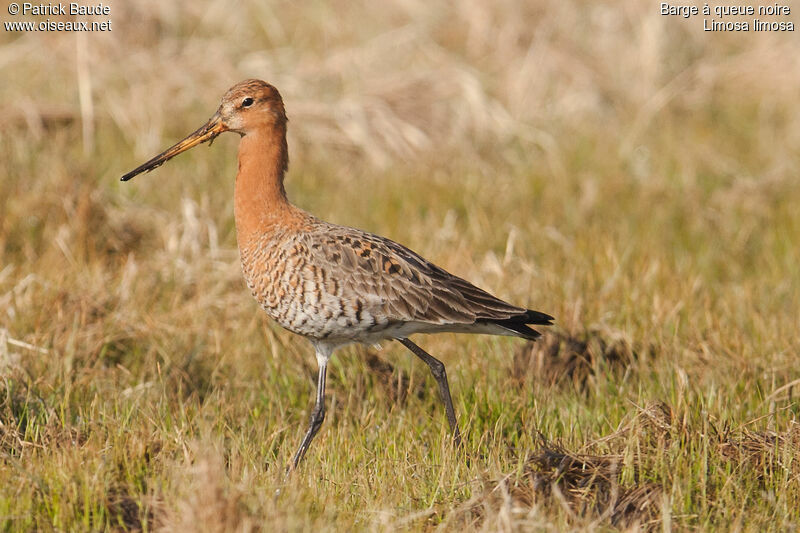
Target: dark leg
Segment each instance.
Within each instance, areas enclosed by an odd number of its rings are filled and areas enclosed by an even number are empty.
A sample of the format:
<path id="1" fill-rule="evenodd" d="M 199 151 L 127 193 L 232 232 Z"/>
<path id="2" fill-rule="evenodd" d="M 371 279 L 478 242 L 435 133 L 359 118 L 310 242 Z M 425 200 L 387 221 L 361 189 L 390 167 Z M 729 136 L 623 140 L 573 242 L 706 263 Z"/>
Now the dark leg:
<path id="1" fill-rule="evenodd" d="M 396 339 L 405 346 L 428 365 L 438 385 L 441 398 L 445 406 L 448 422 L 453 435 L 453 440 L 458 447 L 461 443 L 461 439 L 453 406 L 444 364 L 440 361 L 423 350 L 413 342 L 406 338 Z"/>
<path id="2" fill-rule="evenodd" d="M 324 421 L 325 415 L 325 407 L 324 403 L 326 378 L 326 367 L 327 361 L 323 364 L 320 364 L 319 368 L 317 388 L 315 405 L 311 413 L 310 424 L 308 429 L 294 457 L 291 465 L 286 474 L 295 469 L 303 458 L 313 438 L 316 434 Z"/>

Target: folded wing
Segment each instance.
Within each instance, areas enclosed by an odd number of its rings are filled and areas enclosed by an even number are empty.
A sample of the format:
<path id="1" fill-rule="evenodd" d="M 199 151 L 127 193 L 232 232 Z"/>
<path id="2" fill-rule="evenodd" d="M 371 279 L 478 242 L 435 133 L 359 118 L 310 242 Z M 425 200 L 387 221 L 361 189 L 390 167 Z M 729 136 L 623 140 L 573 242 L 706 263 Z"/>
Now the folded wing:
<path id="1" fill-rule="evenodd" d="M 512 305 L 431 263 L 415 252 L 391 240 L 351 228 L 322 223 L 307 235 L 307 246 L 317 264 L 327 263 L 331 271 L 337 272 L 337 280 L 342 297 L 355 301 L 360 311 L 376 318 L 377 322 L 385 324 L 412 323 L 429 326 L 431 331 L 449 331 L 506 334 L 532 339 L 540 335 L 527 324 L 551 324 L 553 319 L 548 315 Z"/>

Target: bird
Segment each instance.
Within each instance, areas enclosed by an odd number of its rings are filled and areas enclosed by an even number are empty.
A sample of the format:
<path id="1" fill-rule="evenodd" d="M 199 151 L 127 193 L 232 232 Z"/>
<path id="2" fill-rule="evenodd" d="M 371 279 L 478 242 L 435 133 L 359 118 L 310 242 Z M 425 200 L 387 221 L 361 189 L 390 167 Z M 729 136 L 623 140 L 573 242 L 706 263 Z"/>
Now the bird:
<path id="1" fill-rule="evenodd" d="M 282 96 L 273 85 L 254 78 L 236 84 L 225 93 L 216 112 L 202 127 L 120 178 L 122 182 L 152 170 L 189 148 L 211 141 L 224 132 L 239 133 L 238 168 L 234 188 L 234 219 L 244 281 L 262 309 L 282 327 L 311 341 L 318 365 L 316 392 L 309 425 L 286 471 L 296 470 L 325 419 L 326 366 L 337 348 L 354 343 L 373 345 L 385 340 L 397 340 L 427 365 L 437 384 L 454 444 L 460 447 L 461 439 L 444 364 L 409 339 L 410 335 L 445 332 L 505 335 L 534 341 L 541 334 L 530 325 L 552 325 L 554 318 L 546 313 L 512 305 L 439 267 L 403 245 L 366 231 L 325 222 L 289 202 L 283 182 L 288 169 L 287 116 Z"/>

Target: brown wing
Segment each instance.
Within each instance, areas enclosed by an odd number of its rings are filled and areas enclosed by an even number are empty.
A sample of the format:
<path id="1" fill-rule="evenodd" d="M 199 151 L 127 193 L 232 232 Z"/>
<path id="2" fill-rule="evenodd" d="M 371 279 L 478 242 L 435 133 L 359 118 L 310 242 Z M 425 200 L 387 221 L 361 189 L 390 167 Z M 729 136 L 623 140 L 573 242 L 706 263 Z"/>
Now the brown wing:
<path id="1" fill-rule="evenodd" d="M 504 321 L 524 318 L 528 310 L 508 304 L 466 281 L 443 270 L 409 249 L 391 240 L 355 229 L 320 222 L 317 228 L 306 234 L 308 248 L 318 265 L 325 264 L 336 276 L 343 297 L 357 301 L 364 310 L 377 318 L 379 322 L 421 322 L 439 325 L 456 324 L 472 324 L 478 321 Z"/>

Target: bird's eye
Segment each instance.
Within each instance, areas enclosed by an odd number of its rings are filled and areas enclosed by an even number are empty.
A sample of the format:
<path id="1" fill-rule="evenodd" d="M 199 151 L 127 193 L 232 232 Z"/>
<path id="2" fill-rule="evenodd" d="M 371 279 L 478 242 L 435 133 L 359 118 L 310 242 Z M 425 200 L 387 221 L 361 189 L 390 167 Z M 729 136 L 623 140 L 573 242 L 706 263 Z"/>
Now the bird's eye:
<path id="1" fill-rule="evenodd" d="M 254 99 L 251 97 L 247 97 L 245 98 L 244 98 L 241 105 L 246 108 L 246 107 L 250 107 L 254 102 Z"/>

